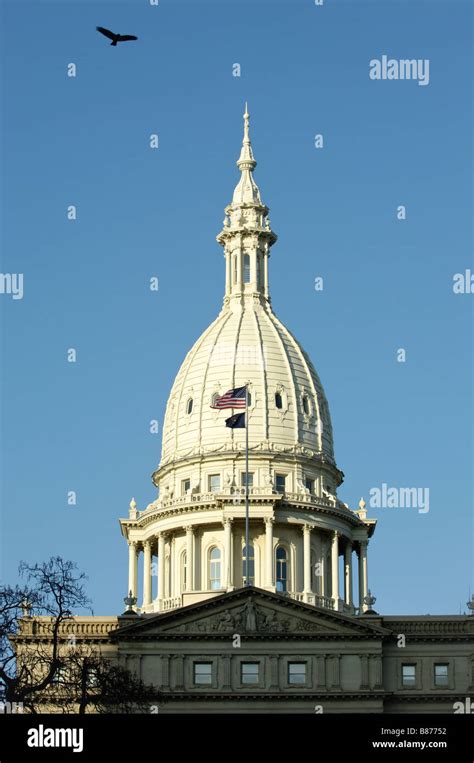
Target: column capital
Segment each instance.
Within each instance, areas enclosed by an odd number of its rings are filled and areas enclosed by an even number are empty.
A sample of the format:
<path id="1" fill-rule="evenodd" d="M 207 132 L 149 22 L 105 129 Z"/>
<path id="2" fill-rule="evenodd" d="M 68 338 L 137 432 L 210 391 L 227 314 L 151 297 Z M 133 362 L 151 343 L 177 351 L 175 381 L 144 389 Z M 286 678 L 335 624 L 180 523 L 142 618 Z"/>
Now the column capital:
<path id="1" fill-rule="evenodd" d="M 194 532 L 194 525 L 188 525 L 184 527 L 186 534 L 193 534 Z"/>
<path id="2" fill-rule="evenodd" d="M 302 525 L 302 529 L 304 534 L 311 533 L 312 529 L 313 529 L 313 525 L 309 524 L 310 523 L 306 523 Z"/>
<path id="3" fill-rule="evenodd" d="M 129 539 L 127 541 L 129 547 L 135 548 L 138 546 L 138 542 L 137 540 L 133 540 Z"/>
<path id="4" fill-rule="evenodd" d="M 224 517 L 222 520 L 222 524 L 224 528 L 227 527 L 231 527 L 233 522 L 234 522 L 234 518 L 232 517 Z"/>
<path id="5" fill-rule="evenodd" d="M 152 543 L 152 540 L 149 538 L 142 540 L 143 545 L 144 549 L 146 547 L 150 547 Z"/>
<path id="6" fill-rule="evenodd" d="M 264 522 L 266 526 L 269 525 L 273 525 L 275 521 L 274 517 L 264 517 Z"/>

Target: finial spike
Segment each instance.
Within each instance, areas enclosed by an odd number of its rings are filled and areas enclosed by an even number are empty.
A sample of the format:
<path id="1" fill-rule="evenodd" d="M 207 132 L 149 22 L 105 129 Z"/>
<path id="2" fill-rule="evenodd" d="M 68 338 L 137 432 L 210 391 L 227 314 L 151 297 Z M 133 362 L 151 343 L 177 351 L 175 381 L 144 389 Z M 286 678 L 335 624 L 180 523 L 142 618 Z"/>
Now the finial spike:
<path id="1" fill-rule="evenodd" d="M 247 107 L 247 101 L 245 104 L 245 112 L 243 116 L 244 118 L 244 131 L 243 146 L 247 145 L 250 146 L 249 127 L 249 115 Z"/>
<path id="2" fill-rule="evenodd" d="M 238 162 L 237 160 L 237 165 L 241 171 L 248 170 L 252 172 L 256 165 L 256 162 L 253 155 L 249 132 L 249 120 L 248 105 L 246 100 L 245 105 L 245 111 L 243 115 L 244 121 L 244 130 L 241 153 Z"/>

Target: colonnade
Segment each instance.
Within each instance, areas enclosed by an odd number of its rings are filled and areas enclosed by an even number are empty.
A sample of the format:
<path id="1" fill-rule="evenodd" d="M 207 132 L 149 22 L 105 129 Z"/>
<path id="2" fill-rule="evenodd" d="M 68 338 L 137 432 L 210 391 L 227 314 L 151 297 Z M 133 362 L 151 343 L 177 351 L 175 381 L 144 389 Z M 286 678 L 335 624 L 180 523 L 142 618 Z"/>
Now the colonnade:
<path id="1" fill-rule="evenodd" d="M 295 581 L 291 581 L 292 590 L 290 594 L 303 593 L 303 600 L 310 601 L 312 595 L 331 599 L 333 608 L 337 610 L 341 608 L 341 601 L 348 608 L 353 608 L 353 550 L 358 554 L 358 568 L 359 612 L 367 610 L 364 600 L 368 594 L 368 574 L 367 553 L 368 539 L 354 541 L 337 531 L 323 531 L 319 526 L 306 523 L 299 526 L 302 532 L 302 546 L 303 592 L 297 592 Z M 143 609 L 150 609 L 152 603 L 153 547 L 156 547 L 158 581 L 157 598 L 160 603 L 166 598 L 165 581 L 166 574 L 165 561 L 166 544 L 176 532 L 171 530 L 166 533 L 161 531 L 151 538 L 140 541 L 129 540 L 129 565 L 128 588 L 134 598 L 138 597 L 138 554 L 143 551 Z M 202 580 L 200 586 L 196 588 L 195 532 L 198 528 L 203 529 L 207 525 L 189 525 L 179 529 L 180 534 L 185 529 L 186 574 L 180 594 L 206 589 L 206 585 Z M 263 560 L 261 567 L 261 587 L 275 591 L 275 575 L 274 518 L 264 518 L 265 532 Z M 235 585 L 236 576 L 233 572 L 232 552 L 234 539 L 233 519 L 226 517 L 223 521 L 223 553 L 221 559 L 221 590 L 227 590 Z M 339 556 L 343 554 L 343 597 L 340 596 Z M 169 562 L 174 565 L 179 563 L 176 558 Z M 328 592 L 325 583 L 327 578 L 330 582 Z M 329 561 L 329 569 L 325 568 Z"/>

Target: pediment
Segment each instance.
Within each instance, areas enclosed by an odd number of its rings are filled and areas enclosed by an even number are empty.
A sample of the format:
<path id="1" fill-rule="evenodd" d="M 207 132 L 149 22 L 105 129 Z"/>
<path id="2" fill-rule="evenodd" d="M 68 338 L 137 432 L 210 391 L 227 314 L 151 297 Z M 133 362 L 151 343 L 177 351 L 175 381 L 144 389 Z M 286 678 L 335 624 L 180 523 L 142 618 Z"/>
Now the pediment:
<path id="1" fill-rule="evenodd" d="M 182 634 L 188 636 L 231 636 L 235 634 L 252 634 L 255 638 L 301 636 L 305 635 L 319 637 L 375 638 L 383 636 L 386 630 L 357 617 L 320 609 L 293 600 L 288 597 L 253 588 L 248 588 L 221 595 L 209 600 L 161 614 L 140 617 L 128 626 L 121 618 L 120 628 L 114 634 L 114 639 L 150 639 Z"/>

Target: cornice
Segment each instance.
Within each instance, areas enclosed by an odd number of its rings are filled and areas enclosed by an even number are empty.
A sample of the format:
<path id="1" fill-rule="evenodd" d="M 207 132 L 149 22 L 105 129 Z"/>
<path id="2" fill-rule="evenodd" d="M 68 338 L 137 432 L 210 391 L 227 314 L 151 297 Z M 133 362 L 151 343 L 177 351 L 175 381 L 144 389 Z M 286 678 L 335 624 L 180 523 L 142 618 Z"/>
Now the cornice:
<path id="1" fill-rule="evenodd" d="M 273 494 L 269 495 L 249 495 L 249 502 L 251 506 L 271 509 L 275 514 L 275 521 L 278 521 L 278 511 L 297 511 L 314 514 L 315 518 L 322 515 L 345 522 L 356 528 L 361 527 L 369 528 L 373 533 L 373 523 L 369 526 L 356 515 L 348 509 L 342 509 L 337 506 L 333 506 L 326 498 L 315 498 L 311 501 L 304 500 L 303 495 L 300 500 L 295 498 L 289 499 L 283 495 Z M 228 508 L 236 509 L 235 495 L 216 494 L 216 499 L 178 503 L 171 503 L 163 507 L 158 507 L 140 512 L 137 519 L 120 519 L 121 527 L 128 527 L 145 528 L 157 521 L 180 516 L 185 517 L 215 511 L 223 512 Z M 244 503 L 244 498 L 239 495 L 239 503 Z"/>
<path id="2" fill-rule="evenodd" d="M 235 689 L 230 692 L 228 690 L 220 692 L 215 690 L 210 691 L 196 690 L 185 692 L 160 688 L 162 700 L 185 701 L 227 700 L 248 701 L 277 700 L 281 702 L 300 700 L 337 700 L 341 701 L 350 700 L 364 700 L 383 699 L 390 696 L 389 692 L 382 690 L 353 691 L 347 692 L 339 688 L 322 692 L 315 692 L 310 690 L 306 693 L 300 690 L 296 692 L 290 688 L 276 692 L 260 691 L 251 692 Z"/>

